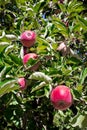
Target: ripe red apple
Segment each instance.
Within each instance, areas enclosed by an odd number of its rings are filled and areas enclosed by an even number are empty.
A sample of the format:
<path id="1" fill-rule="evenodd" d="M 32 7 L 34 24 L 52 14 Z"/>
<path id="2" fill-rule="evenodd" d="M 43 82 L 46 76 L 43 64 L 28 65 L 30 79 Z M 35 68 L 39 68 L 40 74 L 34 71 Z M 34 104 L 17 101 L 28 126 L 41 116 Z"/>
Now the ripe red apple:
<path id="1" fill-rule="evenodd" d="M 18 83 L 20 87 L 21 91 L 22 90 L 26 89 L 27 85 L 26 84 L 26 79 L 22 77 L 23 78 L 20 78 L 18 79 Z"/>
<path id="2" fill-rule="evenodd" d="M 60 85 L 56 87 L 51 91 L 50 98 L 50 99 L 55 109 L 61 110 L 65 110 L 71 106 L 73 101 L 73 99 L 72 95 L 70 91 L 70 88 L 66 86 L 62 85 Z"/>
<path id="3" fill-rule="evenodd" d="M 30 58 L 35 59 L 37 59 L 38 55 L 34 53 L 29 53 L 25 55 L 24 54 L 23 60 L 23 64 L 26 64 L 29 60 Z"/>
<path id="4" fill-rule="evenodd" d="M 32 31 L 28 30 L 30 31 L 26 30 L 28 31 L 23 32 L 20 37 L 20 40 L 23 45 L 23 46 L 28 47 L 29 47 L 33 46 L 36 40 L 36 33 L 33 31 Z"/>

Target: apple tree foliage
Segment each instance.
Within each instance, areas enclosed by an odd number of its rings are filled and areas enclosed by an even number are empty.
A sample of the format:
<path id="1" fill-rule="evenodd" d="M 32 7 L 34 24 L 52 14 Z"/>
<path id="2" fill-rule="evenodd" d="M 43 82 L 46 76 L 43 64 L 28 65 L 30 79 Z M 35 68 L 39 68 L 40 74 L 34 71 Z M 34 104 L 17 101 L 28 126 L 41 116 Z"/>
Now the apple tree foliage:
<path id="1" fill-rule="evenodd" d="M 87 128 L 87 6 L 86 8 L 87 3 L 86 0 L 24 0 L 0 0 L 0 130 L 35 130 L 33 129 L 40 130 L 86 130 Z M 50 93 L 53 88 L 58 85 L 62 85 L 62 84 L 67 86 L 71 89 L 73 97 L 73 103 L 71 107 L 65 111 L 55 110 L 52 105 L 49 98 Z M 28 53 L 31 52 L 35 53 L 39 56 L 37 60 L 32 60 L 32 59 L 28 62 L 26 67 L 24 66 L 22 61 L 23 55 L 23 47 L 20 41 L 20 37 L 21 33 L 26 30 L 33 30 L 37 33 L 37 37 L 35 45 L 30 48 L 27 48 Z M 27 81 L 27 90 L 21 91 L 17 81 L 18 77 L 25 77 Z M 62 42 L 66 45 L 65 50 L 59 50 L 58 48 Z"/>

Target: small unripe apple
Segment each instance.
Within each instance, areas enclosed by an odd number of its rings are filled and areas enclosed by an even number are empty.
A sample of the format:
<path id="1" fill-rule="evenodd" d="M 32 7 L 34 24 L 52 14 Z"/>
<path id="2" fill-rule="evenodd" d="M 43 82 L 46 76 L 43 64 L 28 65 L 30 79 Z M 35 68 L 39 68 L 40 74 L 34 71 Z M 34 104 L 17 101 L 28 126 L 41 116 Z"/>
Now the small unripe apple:
<path id="1" fill-rule="evenodd" d="M 27 85 L 26 84 L 26 79 L 23 77 L 22 77 L 18 79 L 18 83 L 20 87 L 21 91 L 22 90 L 26 89 Z"/>
<path id="2" fill-rule="evenodd" d="M 57 49 L 58 50 L 60 51 L 64 49 L 66 52 L 66 48 L 67 48 L 65 43 L 64 42 L 60 43 L 60 44 Z"/>
<path id="3" fill-rule="evenodd" d="M 73 98 L 69 87 L 62 85 L 60 85 L 56 87 L 51 91 L 50 98 L 50 99 L 55 109 L 61 110 L 65 110 L 71 106 L 73 102 Z"/>
<path id="4" fill-rule="evenodd" d="M 29 47 L 33 46 L 36 40 L 36 33 L 33 31 L 32 31 L 28 30 L 30 31 L 26 30 L 28 31 L 23 32 L 20 37 L 20 40 L 23 45 L 23 46 L 28 47 Z"/>
<path id="5" fill-rule="evenodd" d="M 26 64 L 29 60 L 30 58 L 35 59 L 37 59 L 38 55 L 34 53 L 29 53 L 25 55 L 24 54 L 23 60 L 23 64 Z"/>
<path id="6" fill-rule="evenodd" d="M 70 47 L 66 47 L 68 46 L 63 42 L 61 43 L 60 44 L 57 49 L 59 51 L 61 51 L 63 56 L 65 56 L 65 55 L 70 53 Z"/>

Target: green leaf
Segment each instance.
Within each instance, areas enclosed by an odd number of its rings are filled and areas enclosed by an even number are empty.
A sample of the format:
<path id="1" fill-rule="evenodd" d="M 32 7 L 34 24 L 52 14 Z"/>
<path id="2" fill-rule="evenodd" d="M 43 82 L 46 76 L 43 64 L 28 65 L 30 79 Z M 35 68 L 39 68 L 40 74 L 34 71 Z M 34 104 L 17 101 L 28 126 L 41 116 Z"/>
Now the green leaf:
<path id="1" fill-rule="evenodd" d="M 30 67 L 34 65 L 37 61 L 38 60 L 34 59 L 30 58 L 26 64 L 29 68 L 30 65 Z"/>
<path id="2" fill-rule="evenodd" d="M 0 81 L 0 87 L 6 83 L 7 82 L 9 81 L 7 79 L 3 81 Z"/>
<path id="3" fill-rule="evenodd" d="M 71 57 L 67 59 L 67 64 L 79 65 L 81 62 L 80 60 L 74 57 Z"/>
<path id="4" fill-rule="evenodd" d="M 3 78 L 7 68 L 5 67 L 7 66 L 5 66 L 0 73 L 0 82 Z"/>
<path id="5" fill-rule="evenodd" d="M 42 9 L 46 3 L 45 1 L 39 1 L 39 3 L 38 1 L 34 7 L 34 9 L 35 13 L 36 13 Z"/>
<path id="6" fill-rule="evenodd" d="M 10 53 L 13 49 L 14 51 L 14 45 L 9 45 L 11 46 L 6 47 L 5 52 L 6 55 L 9 54 L 9 51 Z"/>
<path id="7" fill-rule="evenodd" d="M 4 36 L 9 40 L 17 40 L 17 37 L 15 35 L 11 34 L 8 34 Z"/>
<path id="8" fill-rule="evenodd" d="M 39 90 L 45 86 L 46 86 L 47 83 L 46 82 L 42 82 L 34 88 L 32 89 L 31 93 L 36 91 Z"/>
<path id="9" fill-rule="evenodd" d="M 4 78 L 6 78 L 6 74 L 11 70 L 11 67 L 9 66 L 5 66 L 0 73 L 0 81 Z"/>
<path id="10" fill-rule="evenodd" d="M 80 84 L 82 85 L 83 84 L 85 79 L 87 76 L 87 68 L 86 68 L 83 70 L 82 71 L 80 78 Z"/>
<path id="11" fill-rule="evenodd" d="M 67 12 L 70 14 L 74 12 L 75 13 L 79 13 L 84 10 L 84 7 L 82 6 L 82 2 L 77 2 L 77 0 L 72 0 L 74 1 L 70 1 L 67 8 Z"/>
<path id="12" fill-rule="evenodd" d="M 48 45 L 49 43 L 45 38 L 41 37 L 37 37 L 37 42 L 42 45 L 44 42 L 44 45 Z"/>
<path id="13" fill-rule="evenodd" d="M 14 63 L 18 65 L 22 65 L 22 61 L 21 58 L 20 58 L 17 56 L 13 54 L 10 54 L 9 56 Z"/>
<path id="14" fill-rule="evenodd" d="M 0 53 L 10 44 L 8 42 L 0 42 Z"/>
<path id="15" fill-rule="evenodd" d="M 15 83 L 18 81 L 14 80 L 10 80 L 12 81 L 8 81 L 1 86 L 0 87 L 0 97 L 9 92 L 18 88 L 18 87 L 19 86 L 15 87 Z M 0 82 L 0 84 L 1 84 L 1 83 Z"/>
<path id="16" fill-rule="evenodd" d="M 17 94 L 13 93 L 13 95 L 16 100 L 19 104 L 21 104 L 23 99 L 22 100 L 21 96 L 17 96 Z"/>
<path id="17" fill-rule="evenodd" d="M 83 18 L 79 16 L 78 18 L 78 22 L 80 25 L 84 30 L 87 29 L 87 20 L 86 20 Z"/>
<path id="18" fill-rule="evenodd" d="M 76 4 L 77 0 L 72 0 L 74 1 L 70 1 L 68 5 L 68 8 L 71 8 Z"/>
<path id="19" fill-rule="evenodd" d="M 66 12 L 67 11 L 66 8 L 65 4 L 59 3 L 58 2 L 59 8 L 60 6 L 61 11 Z"/>
<path id="20" fill-rule="evenodd" d="M 39 53 L 43 53 L 47 51 L 47 47 L 49 47 L 49 43 L 46 39 L 41 37 L 37 37 L 38 46 L 37 47 L 37 52 Z"/>
<path id="21" fill-rule="evenodd" d="M 62 21 L 58 18 L 53 17 L 53 22 L 55 26 L 62 35 L 68 37 L 69 35 L 69 30 L 68 29 L 63 22 L 60 22 Z"/>
<path id="22" fill-rule="evenodd" d="M 4 57 L 4 62 L 9 65 L 12 66 L 13 64 L 13 63 L 9 56 L 6 55 L 5 59 Z"/>
<path id="23" fill-rule="evenodd" d="M 16 3 L 19 4 L 25 4 L 26 1 L 24 0 L 16 0 Z"/>
<path id="24" fill-rule="evenodd" d="M 48 84 L 49 85 L 44 88 L 45 94 L 46 97 L 49 98 L 50 93 L 52 90 L 52 85 Z"/>
<path id="25" fill-rule="evenodd" d="M 76 24 L 73 28 L 72 30 L 77 32 L 78 31 L 79 32 L 81 28 L 80 24 Z"/>
<path id="26" fill-rule="evenodd" d="M 3 42 L 10 42 L 14 40 L 18 40 L 17 39 L 16 35 L 10 34 L 5 34 L 4 30 L 2 33 L 2 36 L 0 36 L 0 41 Z"/>
<path id="27" fill-rule="evenodd" d="M 67 69 L 64 67 L 62 67 L 62 71 L 64 75 L 70 75 L 72 71 L 72 70 Z"/>
<path id="28" fill-rule="evenodd" d="M 72 123 L 71 123 L 74 128 L 78 127 L 77 126 L 81 129 L 83 129 L 87 127 L 87 114 L 84 115 L 80 113 L 80 114 L 77 115 L 72 121 Z"/>
<path id="29" fill-rule="evenodd" d="M 76 87 L 77 91 L 80 91 L 78 92 L 82 93 L 82 90 L 84 86 L 80 84 L 81 85 L 79 85 Z"/>
<path id="30" fill-rule="evenodd" d="M 73 95 L 76 100 L 81 99 L 79 98 L 83 95 L 80 95 L 83 93 L 80 93 L 77 89 L 73 89 L 73 91 L 72 89 Z"/>
<path id="31" fill-rule="evenodd" d="M 52 81 L 52 79 L 48 76 L 41 72 L 35 72 L 28 78 L 31 79 L 37 80 L 44 81 L 47 83 L 51 83 Z"/>
<path id="32" fill-rule="evenodd" d="M 4 1 L 0 0 L 0 4 L 3 5 L 7 4 L 7 3 L 11 1 L 9 0 L 2 0 Z"/>
<path id="33" fill-rule="evenodd" d="M 46 52 L 47 46 L 45 45 L 39 45 L 37 48 L 37 52 L 40 53 Z"/>

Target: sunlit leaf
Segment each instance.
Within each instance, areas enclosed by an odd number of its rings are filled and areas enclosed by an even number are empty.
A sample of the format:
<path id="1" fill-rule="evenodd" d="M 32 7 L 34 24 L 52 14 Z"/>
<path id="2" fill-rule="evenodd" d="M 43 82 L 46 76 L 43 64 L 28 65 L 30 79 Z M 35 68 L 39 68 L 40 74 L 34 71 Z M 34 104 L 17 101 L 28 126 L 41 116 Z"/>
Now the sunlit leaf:
<path id="1" fill-rule="evenodd" d="M 9 45 L 11 46 L 6 47 L 5 52 L 6 55 L 13 50 L 14 50 L 14 45 Z"/>
<path id="2" fill-rule="evenodd" d="M 37 80 L 44 81 L 47 83 L 51 83 L 52 81 L 52 79 L 48 76 L 46 75 L 42 72 L 34 72 L 29 78 L 29 79 L 33 79 Z"/>
<path id="3" fill-rule="evenodd" d="M 85 18 L 79 17 L 78 16 L 78 21 L 80 25 L 84 30 L 87 29 L 87 20 L 83 19 Z"/>
<path id="4" fill-rule="evenodd" d="M 16 81 L 17 80 L 10 80 L 12 81 L 8 81 L 1 86 L 0 87 L 0 97 L 9 92 L 13 90 L 15 90 L 15 86 L 14 88 Z M 18 88 L 17 86 L 16 89 Z"/>
<path id="5" fill-rule="evenodd" d="M 8 42 L 0 42 L 0 53 L 10 44 Z"/>
<path id="6" fill-rule="evenodd" d="M 43 8 L 46 3 L 45 1 L 40 1 L 37 3 L 36 4 L 34 7 L 34 11 L 37 13 L 41 8 Z"/>
<path id="7" fill-rule="evenodd" d="M 73 118 L 72 125 L 74 128 L 78 126 L 80 129 L 83 129 L 87 127 L 87 115 L 85 114 L 86 115 L 81 114 L 77 115 L 74 119 Z"/>

